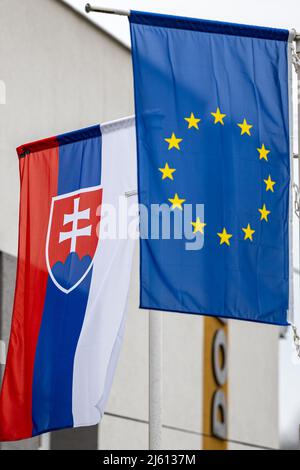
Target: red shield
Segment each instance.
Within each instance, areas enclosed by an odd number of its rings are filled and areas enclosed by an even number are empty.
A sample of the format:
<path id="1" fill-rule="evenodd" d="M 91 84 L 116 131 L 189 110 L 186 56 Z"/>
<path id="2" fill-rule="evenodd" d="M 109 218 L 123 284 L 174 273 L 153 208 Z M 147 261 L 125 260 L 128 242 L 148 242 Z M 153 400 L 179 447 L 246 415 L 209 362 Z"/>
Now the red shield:
<path id="1" fill-rule="evenodd" d="M 82 282 L 89 272 L 92 266 L 99 239 L 99 228 L 102 199 L 102 188 L 99 186 L 85 189 L 71 193 L 55 197 L 52 200 L 48 229 L 46 248 L 46 259 L 48 270 L 52 280 L 56 286 L 66 294 L 72 291 Z"/>

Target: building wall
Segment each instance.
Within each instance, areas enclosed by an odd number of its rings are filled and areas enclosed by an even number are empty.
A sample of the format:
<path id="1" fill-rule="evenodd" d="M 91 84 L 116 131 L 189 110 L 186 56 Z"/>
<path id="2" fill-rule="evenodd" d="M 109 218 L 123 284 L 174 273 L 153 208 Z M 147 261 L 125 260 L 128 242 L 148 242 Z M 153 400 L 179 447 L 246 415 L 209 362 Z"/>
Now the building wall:
<path id="1" fill-rule="evenodd" d="M 1 308 L 0 339 L 7 341 L 10 324 L 16 263 L 19 189 L 18 166 L 15 148 L 22 143 L 132 114 L 133 102 L 131 63 L 129 51 L 57 0 L 1 0 L 0 5 L 0 80 L 6 85 L 6 105 L 0 105 L 0 194 Z M 278 328 L 229 321 L 228 398 L 229 423 L 227 448 L 245 448 L 253 446 L 278 447 L 278 360 Z M 51 445 L 53 449 L 69 448 L 144 449 L 148 448 L 148 312 L 138 310 L 139 268 L 139 255 L 137 246 L 132 274 L 125 339 L 106 414 L 99 429 L 69 430 L 51 434 Z M 163 379 L 164 393 L 163 416 L 163 447 L 167 449 L 201 449 L 203 434 L 203 387 L 204 365 L 203 319 L 199 316 L 185 316 L 166 312 L 163 316 Z M 1 449 L 16 448 L 37 448 L 41 445 L 40 438 L 15 444 L 3 444 Z"/>

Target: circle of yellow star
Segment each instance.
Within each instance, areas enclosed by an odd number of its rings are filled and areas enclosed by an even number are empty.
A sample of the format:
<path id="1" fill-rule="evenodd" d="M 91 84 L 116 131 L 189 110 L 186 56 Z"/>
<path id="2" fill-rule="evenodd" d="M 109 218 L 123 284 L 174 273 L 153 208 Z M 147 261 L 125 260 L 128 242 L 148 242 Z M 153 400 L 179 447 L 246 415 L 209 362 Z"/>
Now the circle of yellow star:
<path id="1" fill-rule="evenodd" d="M 172 134 L 171 138 L 168 138 L 164 139 L 169 145 L 168 150 L 172 150 L 170 149 L 175 148 L 178 150 L 180 150 L 180 145 L 179 147 L 180 141 L 181 143 L 183 139 L 177 138 L 175 134 L 176 133 L 172 133 Z"/>
<path id="2" fill-rule="evenodd" d="M 191 222 L 191 224 L 194 228 L 193 233 L 201 232 L 199 233 L 204 234 L 204 227 L 208 224 L 201 222 L 201 221 L 199 217 L 196 220 L 196 222 Z"/>
<path id="3" fill-rule="evenodd" d="M 215 113 L 212 112 L 211 114 L 215 119 L 214 124 L 221 123 L 223 125 L 224 125 L 224 121 L 223 120 L 226 116 L 226 114 L 222 114 L 219 107 L 217 107 L 217 109 Z"/>
<path id="4" fill-rule="evenodd" d="M 173 173 L 177 170 L 169 167 L 168 163 L 166 163 L 164 168 L 159 168 L 159 170 L 162 174 L 162 180 L 165 180 L 167 178 L 174 180 L 173 175 Z"/>
<path id="5" fill-rule="evenodd" d="M 195 128 L 198 130 L 199 130 L 199 128 L 198 123 L 202 120 L 199 118 L 195 118 L 194 113 L 191 113 L 190 117 L 188 118 L 189 117 L 184 118 L 188 123 L 188 129 Z"/>
<path id="6" fill-rule="evenodd" d="M 269 191 L 274 192 L 274 185 L 277 183 L 274 181 L 272 181 L 271 177 L 269 174 L 268 179 L 264 179 L 264 183 L 266 184 L 266 191 Z"/>
<path id="7" fill-rule="evenodd" d="M 182 206 L 182 204 L 187 200 L 185 199 L 180 199 L 177 193 L 176 193 L 173 199 L 171 198 L 167 200 L 172 203 L 172 205 L 171 209 L 173 210 L 177 208 L 181 210 L 183 209 Z"/>
<path id="8" fill-rule="evenodd" d="M 246 118 L 245 120 L 244 118 L 243 123 L 239 123 L 237 124 L 241 129 L 241 135 L 247 134 L 247 135 L 251 136 L 251 134 L 250 129 L 254 126 L 247 123 Z"/>
<path id="9" fill-rule="evenodd" d="M 271 151 L 266 149 L 264 144 L 263 143 L 261 148 L 257 148 L 257 150 L 259 153 L 259 158 L 260 160 L 265 159 L 267 161 L 268 161 L 268 157 L 267 156 L 270 152 Z"/>
<path id="10" fill-rule="evenodd" d="M 220 237 L 220 245 L 224 244 L 224 243 L 230 246 L 230 241 L 229 241 L 232 236 L 232 234 L 227 233 L 226 228 L 223 228 L 223 231 L 224 232 L 216 234 Z"/>
<path id="11" fill-rule="evenodd" d="M 248 224 L 246 228 L 242 228 L 243 232 L 244 230 L 245 235 L 244 240 L 250 239 L 249 240 L 253 241 L 253 235 L 255 232 L 255 230 L 251 229 L 251 227 L 249 223 Z"/>
<path id="12" fill-rule="evenodd" d="M 268 222 L 268 216 L 271 212 L 266 209 L 266 205 L 264 204 L 262 208 L 257 210 L 261 213 L 261 217 L 260 219 L 261 221 L 264 220 L 267 222 Z"/>

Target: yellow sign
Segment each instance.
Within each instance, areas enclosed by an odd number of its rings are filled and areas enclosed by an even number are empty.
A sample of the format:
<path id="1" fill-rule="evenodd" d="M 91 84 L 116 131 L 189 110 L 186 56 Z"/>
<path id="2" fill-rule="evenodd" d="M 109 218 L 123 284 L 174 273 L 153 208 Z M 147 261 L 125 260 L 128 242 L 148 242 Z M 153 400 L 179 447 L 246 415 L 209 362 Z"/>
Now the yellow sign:
<path id="1" fill-rule="evenodd" d="M 227 382 L 228 360 L 228 348 L 227 346 L 228 334 L 226 322 L 220 319 L 212 317 L 204 317 L 204 382 L 203 415 L 203 450 L 227 450 L 227 427 L 228 419 Z"/>

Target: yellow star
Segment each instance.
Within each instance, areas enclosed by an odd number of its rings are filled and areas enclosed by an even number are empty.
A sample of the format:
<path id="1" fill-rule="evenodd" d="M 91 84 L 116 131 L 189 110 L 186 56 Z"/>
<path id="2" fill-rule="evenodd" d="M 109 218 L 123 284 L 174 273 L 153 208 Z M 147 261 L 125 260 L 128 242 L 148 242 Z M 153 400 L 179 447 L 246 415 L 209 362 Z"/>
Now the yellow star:
<path id="1" fill-rule="evenodd" d="M 191 113 L 190 117 L 184 118 L 188 123 L 188 129 L 194 128 L 199 129 L 198 123 L 202 120 L 200 119 L 195 117 L 193 113 Z"/>
<path id="2" fill-rule="evenodd" d="M 255 232 L 255 230 L 251 229 L 251 227 L 249 223 L 247 227 L 248 228 L 242 228 L 243 232 L 244 230 L 245 235 L 244 240 L 251 239 L 249 240 L 253 241 L 253 235 Z"/>
<path id="3" fill-rule="evenodd" d="M 232 234 L 227 233 L 226 228 L 224 228 L 222 233 L 218 233 L 218 235 L 220 238 L 220 245 L 224 244 L 224 243 L 230 246 L 230 241 L 229 241 L 232 236 Z"/>
<path id="4" fill-rule="evenodd" d="M 169 150 L 173 149 L 171 148 L 175 148 L 179 150 L 180 150 L 179 143 L 184 139 L 176 138 L 176 136 L 173 132 L 171 138 L 166 138 L 165 141 L 169 143 L 168 151 Z"/>
<path id="5" fill-rule="evenodd" d="M 215 119 L 214 124 L 221 123 L 223 125 L 224 125 L 224 121 L 223 120 L 226 116 L 226 114 L 222 114 L 219 107 L 218 107 L 215 113 L 212 112 L 211 114 Z"/>
<path id="6" fill-rule="evenodd" d="M 162 180 L 166 180 L 164 179 L 168 178 L 174 181 L 173 174 L 176 170 L 177 169 L 170 168 L 168 164 L 169 163 L 166 163 L 164 168 L 159 168 L 159 170 L 162 174 Z"/>
<path id="7" fill-rule="evenodd" d="M 271 177 L 269 174 L 268 179 L 264 179 L 264 181 L 266 185 L 266 191 L 269 191 L 274 192 L 274 185 L 277 183 L 274 181 L 272 181 Z"/>
<path id="8" fill-rule="evenodd" d="M 268 216 L 271 212 L 266 209 L 266 205 L 264 204 L 262 208 L 263 209 L 258 209 L 261 214 L 261 218 L 260 219 L 261 221 L 264 220 L 268 222 Z"/>
<path id="9" fill-rule="evenodd" d="M 267 156 L 270 152 L 271 151 L 266 149 L 264 144 L 263 143 L 261 148 L 257 148 L 258 153 L 259 151 L 259 156 L 260 160 L 263 159 L 265 159 L 267 162 L 268 160 Z"/>
<path id="10" fill-rule="evenodd" d="M 193 233 L 199 232 L 203 234 L 204 234 L 204 228 L 206 225 L 206 223 L 202 223 L 199 217 L 196 220 L 196 222 L 191 222 L 191 224 L 194 228 Z"/>
<path id="11" fill-rule="evenodd" d="M 172 198 L 168 199 L 172 204 L 171 210 L 172 209 L 173 211 L 176 207 L 177 208 L 181 210 L 184 208 L 182 208 L 182 204 L 187 200 L 185 199 L 180 199 L 177 193 L 176 193 L 173 199 Z"/>
<path id="12" fill-rule="evenodd" d="M 241 128 L 241 135 L 246 134 L 250 136 L 251 136 L 250 129 L 254 126 L 249 124 L 248 124 L 245 118 L 243 122 L 244 123 L 240 123 L 236 124 Z"/>

